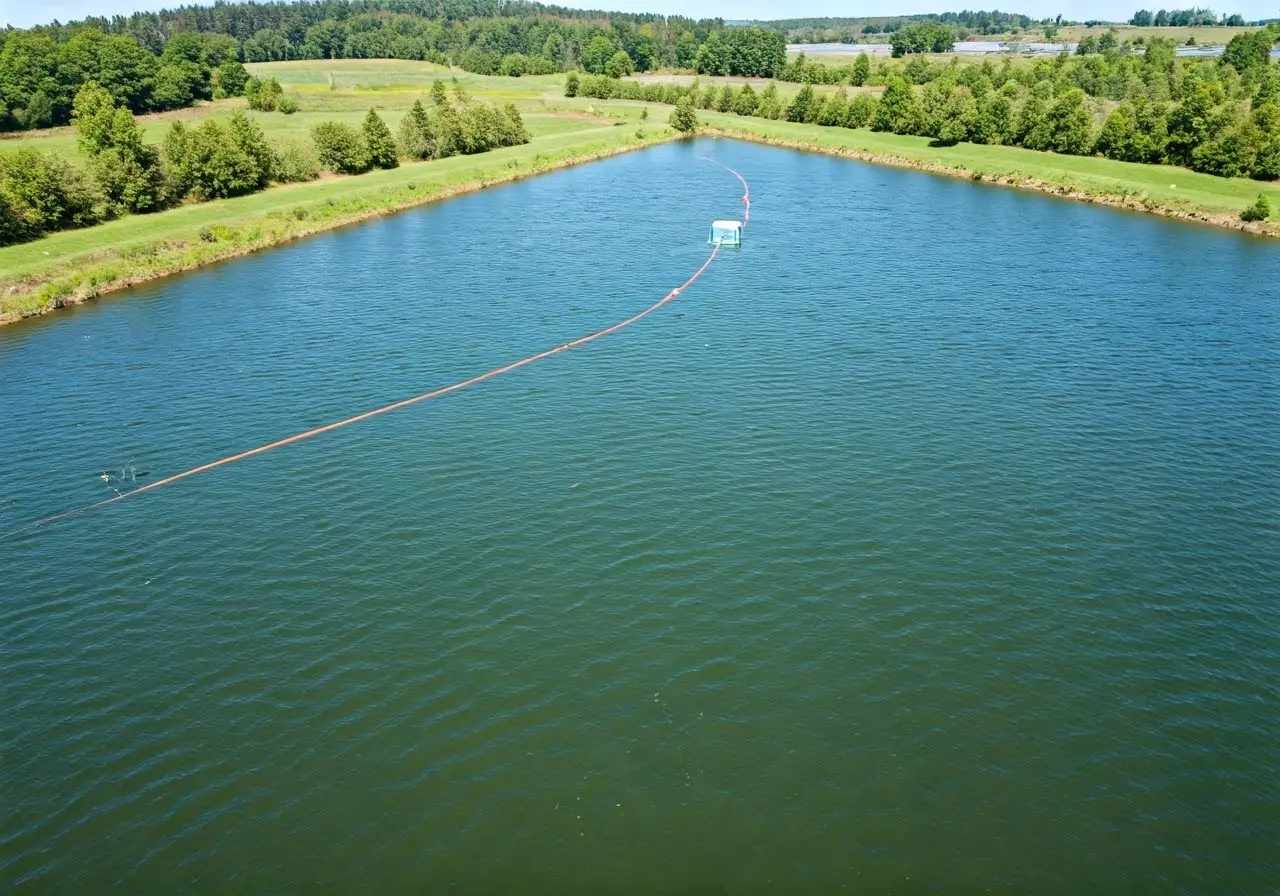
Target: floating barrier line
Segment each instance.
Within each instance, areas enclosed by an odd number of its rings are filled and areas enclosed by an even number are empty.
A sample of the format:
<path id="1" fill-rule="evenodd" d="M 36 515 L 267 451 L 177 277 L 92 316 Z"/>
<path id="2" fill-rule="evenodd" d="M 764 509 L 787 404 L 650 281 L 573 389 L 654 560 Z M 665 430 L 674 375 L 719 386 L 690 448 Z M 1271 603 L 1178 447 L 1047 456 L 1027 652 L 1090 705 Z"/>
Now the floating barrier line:
<path id="1" fill-rule="evenodd" d="M 737 171 L 710 157 L 704 156 L 700 159 L 716 165 L 720 167 L 738 179 L 742 184 L 744 191 L 741 201 L 744 205 L 744 217 L 742 222 L 744 227 L 749 223 L 750 215 L 750 194 L 749 185 L 745 178 Z"/>
<path id="2" fill-rule="evenodd" d="M 650 306 L 622 321 L 579 338 L 468 379 L 335 422 L 318 427 L 174 474 L 104 500 L 49 516 L 0 534 L 1 540 L 41 526 L 88 512 L 214 469 L 413 405 L 476 385 L 562 352 L 579 347 L 619 331 L 641 320 L 672 301 L 699 278 L 717 257 L 721 247 L 717 242 L 701 266 L 687 280 Z M 749 218 L 750 203 L 748 182 L 736 171 L 713 159 L 702 157 L 734 175 L 744 186 L 742 201 L 745 205 L 744 226 Z"/>

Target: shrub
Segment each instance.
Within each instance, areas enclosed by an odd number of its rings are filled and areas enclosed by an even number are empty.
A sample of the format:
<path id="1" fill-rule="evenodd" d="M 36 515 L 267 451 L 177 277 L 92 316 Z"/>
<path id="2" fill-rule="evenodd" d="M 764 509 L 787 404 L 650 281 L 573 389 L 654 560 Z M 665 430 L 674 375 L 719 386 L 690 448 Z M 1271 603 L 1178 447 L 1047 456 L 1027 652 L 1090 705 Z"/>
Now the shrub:
<path id="1" fill-rule="evenodd" d="M 233 97 L 243 95 L 250 76 L 244 66 L 233 58 L 224 62 L 213 72 L 214 92 L 214 98 Z"/>
<path id="2" fill-rule="evenodd" d="M 249 78 L 244 87 L 244 95 L 248 102 L 249 108 L 256 111 L 276 111 L 283 94 L 281 86 L 275 78 L 262 79 L 255 76 Z"/>
<path id="3" fill-rule="evenodd" d="M 467 104 L 457 115 L 459 130 L 460 152 L 470 154 L 484 152 L 498 146 L 508 146 L 529 142 L 521 119 L 513 104 L 500 108 L 486 104 Z"/>
<path id="4" fill-rule="evenodd" d="M 521 77 L 529 68 L 529 59 L 526 55 L 519 53 L 514 53 L 503 56 L 498 67 L 498 74 L 507 77 Z"/>
<path id="5" fill-rule="evenodd" d="M 566 75 L 564 94 L 567 97 L 575 97 L 578 95 L 580 83 L 579 77 L 576 71 L 571 71 Z"/>
<path id="6" fill-rule="evenodd" d="M 861 52 L 855 60 L 851 73 L 850 82 L 853 86 L 864 86 L 870 80 L 870 61 L 867 53 Z"/>
<path id="7" fill-rule="evenodd" d="M 314 146 L 311 142 L 303 140 L 284 140 L 273 144 L 273 165 L 270 177 L 273 182 L 282 183 L 309 181 L 317 178 L 321 170 L 321 165 Z"/>
<path id="8" fill-rule="evenodd" d="M 842 86 L 825 104 L 819 112 L 818 123 L 825 126 L 844 126 L 848 119 L 848 99 L 847 92 Z"/>
<path id="9" fill-rule="evenodd" d="M 277 80 L 272 77 L 263 81 L 260 97 L 261 107 L 262 111 L 273 111 L 277 109 L 283 96 L 283 92 L 281 86 Z"/>
<path id="10" fill-rule="evenodd" d="M 1269 180 L 1280 178 L 1280 105 L 1269 103 L 1255 107 L 1252 118 L 1260 136 L 1257 155 L 1252 176 L 1258 179 Z"/>
<path id="11" fill-rule="evenodd" d="M 858 128 L 867 126 L 876 116 L 878 101 L 873 95 L 866 93 L 858 93 L 849 102 L 845 125 L 851 128 Z"/>
<path id="12" fill-rule="evenodd" d="M 372 166 L 385 169 L 396 168 L 399 163 L 396 143 L 388 127 L 378 115 L 371 107 L 362 124 L 362 134 L 369 160 Z"/>
<path id="13" fill-rule="evenodd" d="M 27 150 L 0 156 L 0 244 L 9 244 L 36 239 L 48 232 L 87 226 L 100 222 L 103 217 L 103 198 L 92 181 L 84 176 L 80 170 L 59 156 Z"/>
<path id="14" fill-rule="evenodd" d="M 30 96 L 24 109 L 15 109 L 14 114 L 23 128 L 30 129 L 37 129 L 51 126 L 54 122 L 54 112 L 51 101 L 46 93 L 42 90 L 36 90 Z"/>
<path id="15" fill-rule="evenodd" d="M 889 131 L 900 134 L 914 133 L 919 128 L 920 109 L 911 86 L 900 76 L 892 76 L 889 80 L 876 108 L 876 113 L 872 123 L 872 129 L 878 131 Z"/>
<path id="16" fill-rule="evenodd" d="M 316 125 L 312 130 L 312 137 L 321 165 L 330 170 L 346 174 L 358 174 L 369 170 L 372 164 L 369 152 L 361 133 L 354 128 L 341 122 L 327 121 Z"/>
<path id="17" fill-rule="evenodd" d="M 500 123 L 499 136 L 501 145 L 506 146 L 529 144 L 531 138 L 526 128 L 515 104 L 508 102 L 502 108 L 501 113 L 504 121 Z"/>
<path id="18" fill-rule="evenodd" d="M 266 186 L 277 163 L 275 157 L 260 128 L 238 111 L 224 125 L 213 119 L 207 119 L 190 132 L 179 122 L 174 122 L 164 143 L 164 156 L 169 166 L 176 194 L 190 191 L 203 200 L 241 195 L 259 190 Z"/>
<path id="19" fill-rule="evenodd" d="M 297 101 L 291 97 L 285 96 L 278 101 L 277 110 L 283 114 L 288 115 L 296 113 L 299 107 Z"/>
<path id="20" fill-rule="evenodd" d="M 500 75 L 511 77 L 518 77 L 525 75 L 551 74 L 561 70 L 559 65 L 539 55 L 530 56 L 520 53 L 513 53 L 502 57 L 497 70 Z"/>
<path id="21" fill-rule="evenodd" d="M 777 86 L 775 82 L 771 81 L 760 94 L 756 110 L 754 114 L 758 117 L 769 119 L 776 119 L 783 110 L 777 91 Z"/>
<path id="22" fill-rule="evenodd" d="M 160 66 L 155 75 L 150 96 L 150 106 L 157 109 L 173 109 L 188 106 L 204 92 L 204 70 L 199 66 L 186 60 Z"/>
<path id="23" fill-rule="evenodd" d="M 619 78 L 625 77 L 631 75 L 634 71 L 634 65 L 630 57 L 625 51 L 619 50 L 610 57 L 604 68 L 604 73 L 610 77 Z"/>
<path id="24" fill-rule="evenodd" d="M 788 121 L 801 123 L 811 120 L 810 118 L 815 100 L 815 95 L 811 85 L 805 84 L 793 99 L 787 109 L 786 116 Z"/>
<path id="25" fill-rule="evenodd" d="M 228 136 L 233 146 L 250 158 L 253 164 L 252 192 L 266 187 L 275 164 L 274 154 L 260 126 L 237 110 L 229 118 L 226 125 Z"/>
<path id="26" fill-rule="evenodd" d="M 722 88 L 716 97 L 715 108 L 716 112 L 726 113 L 732 110 L 736 98 L 735 93 L 732 87 L 726 84 Z"/>
<path id="27" fill-rule="evenodd" d="M 1256 222 L 1265 221 L 1271 216 L 1271 207 L 1269 202 L 1265 195 L 1259 194 L 1257 201 L 1253 204 L 1242 211 L 1240 215 L 1241 220 L 1248 222 Z"/>
<path id="28" fill-rule="evenodd" d="M 155 147 L 146 146 L 133 153 L 117 148 L 107 149 L 92 159 L 90 169 L 106 203 L 105 214 L 111 218 L 126 213 L 147 213 L 161 210 L 169 204 L 171 192 L 169 181 L 161 161 L 159 152 Z"/>
<path id="29" fill-rule="evenodd" d="M 691 100 L 687 96 L 680 99 L 670 114 L 669 123 L 672 128 L 683 133 L 690 133 L 698 127 L 698 121 Z"/>

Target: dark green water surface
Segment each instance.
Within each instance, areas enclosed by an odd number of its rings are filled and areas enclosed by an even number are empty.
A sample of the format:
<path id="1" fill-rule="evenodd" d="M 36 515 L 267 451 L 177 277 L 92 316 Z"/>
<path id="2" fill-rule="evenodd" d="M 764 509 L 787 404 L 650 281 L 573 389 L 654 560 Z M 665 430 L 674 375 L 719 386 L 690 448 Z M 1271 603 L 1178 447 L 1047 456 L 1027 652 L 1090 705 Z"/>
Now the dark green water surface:
<path id="1" fill-rule="evenodd" d="M 696 157 L 710 151 L 749 178 L 756 203 L 744 241 L 671 305 L 626 331 L 466 391 L 306 441 L 0 543 L 0 887 L 28 891 L 700 892 L 775 891 L 1275 893 L 1280 876 L 1280 246 L 1233 234 L 961 182 L 744 144 L 705 142 L 652 149 L 375 221 L 0 331 L 0 530 L 113 494 L 99 471 L 150 471 L 142 482 L 473 375 L 624 318 L 669 291 L 702 263 L 709 221 L 739 214 L 737 181 Z"/>

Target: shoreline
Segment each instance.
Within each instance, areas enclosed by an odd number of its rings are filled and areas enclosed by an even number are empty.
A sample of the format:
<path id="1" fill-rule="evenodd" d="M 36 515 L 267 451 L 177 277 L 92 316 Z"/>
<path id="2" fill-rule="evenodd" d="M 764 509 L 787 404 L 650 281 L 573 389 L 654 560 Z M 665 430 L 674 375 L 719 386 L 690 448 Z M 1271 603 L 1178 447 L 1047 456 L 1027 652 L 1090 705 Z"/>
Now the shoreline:
<path id="1" fill-rule="evenodd" d="M 101 298 L 112 293 L 376 218 L 503 184 L 690 137 L 702 136 L 733 139 L 1041 193 L 1049 196 L 1233 230 L 1265 238 L 1280 238 L 1280 223 L 1243 221 L 1237 215 L 1166 205 L 1136 193 L 1113 193 L 1068 182 L 1054 182 L 1014 172 L 988 173 L 979 169 L 771 134 L 718 122 L 702 126 L 690 136 L 664 130 L 606 148 L 598 147 L 541 162 L 541 153 L 531 161 L 473 156 L 478 172 L 460 182 L 426 186 L 421 191 L 413 180 L 402 186 L 368 184 L 368 190 L 340 200 L 304 199 L 287 213 L 277 210 L 218 225 L 201 227 L 194 238 L 163 238 L 127 249 L 85 255 L 79 264 L 71 258 L 62 272 L 24 276 L 0 290 L 0 326 L 10 325 Z M 420 170 L 426 178 L 436 174 L 427 162 L 402 165 L 401 172 Z"/>
<path id="2" fill-rule="evenodd" d="M 1009 174 L 990 174 L 979 170 L 918 160 L 906 157 L 831 146 L 794 139 L 775 138 L 750 131 L 710 127 L 698 129 L 700 134 L 731 139 L 739 139 L 754 143 L 854 160 L 874 164 L 969 180 L 975 182 L 1036 192 L 1065 199 L 1228 229 L 1266 238 L 1280 238 L 1280 224 L 1269 222 L 1245 222 L 1236 215 L 1211 213 L 1165 205 L 1130 194 L 1108 193 L 1079 186 L 1054 183 L 1033 177 Z"/>
<path id="3" fill-rule="evenodd" d="M 275 212 L 246 219 L 238 229 L 219 226 L 201 228 L 213 239 L 161 240 L 155 253 L 143 249 L 84 267 L 60 277 L 34 278 L 28 290 L 22 290 L 22 281 L 8 287 L 6 296 L 0 287 L 0 327 L 42 317 L 57 310 L 91 302 L 109 294 L 254 253 L 333 230 L 499 185 L 596 161 L 679 139 L 679 134 L 660 132 L 605 149 L 595 149 L 546 162 L 535 162 L 526 166 L 513 159 L 502 172 L 484 174 L 460 183 L 418 193 L 415 184 L 409 183 L 406 196 L 398 193 L 379 203 L 376 196 L 354 197 L 353 203 L 375 202 L 371 207 L 363 207 L 315 222 L 308 216 L 287 218 Z M 25 298 L 31 306 L 7 310 L 3 305 L 22 302 Z M 473 157 L 484 163 L 487 153 Z"/>

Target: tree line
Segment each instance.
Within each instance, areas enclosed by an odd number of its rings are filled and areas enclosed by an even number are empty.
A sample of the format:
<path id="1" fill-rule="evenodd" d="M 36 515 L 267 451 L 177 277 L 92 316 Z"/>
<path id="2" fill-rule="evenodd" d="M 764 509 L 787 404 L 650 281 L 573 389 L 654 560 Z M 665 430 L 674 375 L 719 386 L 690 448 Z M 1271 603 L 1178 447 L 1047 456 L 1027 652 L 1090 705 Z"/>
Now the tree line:
<path id="1" fill-rule="evenodd" d="M 225 35 L 181 33 L 169 40 L 157 55 L 144 48 L 130 36 L 106 34 L 94 28 L 82 28 L 59 41 L 43 31 L 0 30 L 0 130 L 39 128 L 69 123 L 75 96 L 86 83 L 93 82 L 108 90 L 119 105 L 137 114 L 185 107 L 195 102 L 239 92 L 228 88 L 247 76 L 238 60 L 239 48 L 235 40 Z"/>
<path id="2" fill-rule="evenodd" d="M 780 99 L 775 81 L 758 91 L 751 86 L 647 84 L 599 76 L 574 79 L 565 89 L 585 96 L 632 99 L 674 104 L 686 98 L 695 108 L 817 125 L 859 128 L 928 137 L 941 144 L 964 142 L 1007 145 L 1074 155 L 1099 155 L 1124 161 L 1179 165 L 1218 176 L 1280 179 L 1280 67 L 1267 57 L 1273 40 L 1280 40 L 1279 24 L 1269 30 L 1236 35 L 1221 60 L 1185 60 L 1176 58 L 1172 41 L 1153 41 L 1143 56 L 1112 51 L 1084 58 L 1067 54 L 1015 68 L 1010 61 L 965 66 L 914 59 L 903 64 L 884 61 L 874 71 L 863 53 L 854 68 L 871 74 L 859 83 L 884 86 L 879 97 L 862 90 L 851 95 L 844 85 L 831 96 L 818 94 L 808 81 L 788 103 Z"/>
<path id="3" fill-rule="evenodd" d="M 228 94 L 221 86 L 222 67 L 233 63 L 336 58 L 400 58 L 455 65 L 474 74 L 515 76 L 545 74 L 580 68 L 589 73 L 618 76 L 665 67 L 694 68 L 703 72 L 770 77 L 785 63 L 785 38 L 774 29 L 724 27 L 721 20 L 572 10 L 516 0 L 351 0 L 323 0 L 312 3 L 227 3 L 42 26 L 28 30 L 0 29 L 0 131 L 68 124 L 76 91 L 91 80 L 106 88 L 133 113 L 170 110 Z"/>
<path id="4" fill-rule="evenodd" d="M 1193 8 L 1169 10 L 1161 9 L 1154 13 L 1145 9 L 1136 11 L 1129 21 L 1130 25 L 1141 27 L 1187 27 L 1224 26 L 1242 26 L 1246 24 L 1244 17 L 1238 13 L 1229 15 L 1217 16 L 1211 8 Z"/>
<path id="5" fill-rule="evenodd" d="M 972 34 L 987 35 L 1010 33 L 1030 28 L 1036 22 L 1030 17 L 1022 14 L 980 10 L 964 10 L 959 12 L 888 17 L 816 18 L 772 20 L 751 23 L 783 32 L 789 41 L 796 43 L 855 43 L 878 34 L 891 35 L 909 25 L 935 23 L 951 26 L 961 39 Z"/>
<path id="6" fill-rule="evenodd" d="M 455 81 L 452 97 L 438 80 L 432 86 L 428 109 L 419 100 L 401 122 L 398 140 L 373 108 L 358 128 L 332 120 L 315 125 L 308 140 L 269 140 L 257 122 L 238 110 L 224 120 L 208 118 L 193 127 L 175 120 L 160 145 L 148 145 L 130 109 L 118 103 L 110 90 L 95 82 L 86 83 L 74 97 L 72 116 L 80 149 L 89 161 L 81 167 L 55 154 L 26 150 L 0 156 L 0 246 L 32 240 L 54 231 L 88 226 L 124 215 L 154 212 L 188 201 L 204 201 L 253 193 L 273 184 L 316 179 L 324 169 L 341 174 L 360 174 L 375 168 L 395 168 L 402 157 L 417 160 L 476 153 L 529 142 L 530 137 L 514 103 L 499 107 L 473 101 Z M 258 86 L 270 93 L 269 81 Z"/>
<path id="7" fill-rule="evenodd" d="M 93 17 L 66 24 L 0 31 L 0 127 L 37 127 L 69 121 L 70 103 L 81 84 L 94 80 L 114 91 L 117 83 L 134 111 L 167 109 L 215 96 L 214 71 L 223 60 L 272 61 L 299 59 L 414 59 L 454 65 L 478 74 L 546 74 L 580 67 L 594 73 L 695 67 L 711 35 L 719 35 L 702 54 L 704 67 L 765 76 L 785 57 L 785 41 L 775 32 L 726 35 L 722 20 L 578 10 L 516 0 L 320 0 L 315 3 L 224 3 L 105 18 Z M 192 40 L 205 47 L 203 52 L 191 52 Z M 185 53 L 175 56 L 174 41 Z"/>
<path id="8" fill-rule="evenodd" d="M 330 0 L 242 2 L 190 5 L 150 12 L 137 12 L 127 16 L 93 17 L 49 28 L 73 30 L 86 24 L 108 33 L 132 35 L 143 46 L 157 53 L 174 33 L 190 32 L 226 34 L 244 43 L 263 30 L 283 32 L 292 43 L 303 44 L 308 28 L 327 21 L 348 24 L 355 33 L 377 19 L 401 16 L 433 20 L 444 23 L 472 20 L 553 19 L 573 22 L 612 23 L 681 29 L 699 24 L 685 17 L 571 8 L 521 0 Z M 723 27 L 720 19 L 704 20 L 705 27 Z"/>

